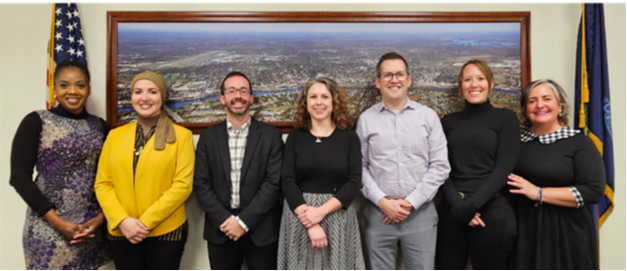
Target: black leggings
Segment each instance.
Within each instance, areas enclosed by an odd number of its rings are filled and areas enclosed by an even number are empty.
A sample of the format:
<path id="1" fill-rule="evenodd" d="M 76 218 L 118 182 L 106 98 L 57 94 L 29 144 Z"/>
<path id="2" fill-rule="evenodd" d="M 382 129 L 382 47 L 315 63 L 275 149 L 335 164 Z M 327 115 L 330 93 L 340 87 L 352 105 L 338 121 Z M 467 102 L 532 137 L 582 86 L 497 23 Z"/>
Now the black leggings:
<path id="1" fill-rule="evenodd" d="M 169 241 L 159 240 L 158 237 L 148 237 L 136 245 L 131 243 L 126 239 L 118 240 L 109 240 L 108 244 L 117 270 L 179 270 L 180 264 L 186 241 L 186 235 L 179 241 Z"/>
<path id="2" fill-rule="evenodd" d="M 492 199 L 479 209 L 480 217 L 485 224 L 485 228 L 480 226 L 472 227 L 455 222 L 450 218 L 450 211 L 451 207 L 444 198 L 438 210 L 439 218 L 436 251 L 436 268 L 446 270 L 465 270 L 468 257 L 470 255 L 473 270 L 483 270 L 508 269 L 508 261 L 516 238 L 516 220 L 514 211 L 507 198 L 499 196 Z"/>

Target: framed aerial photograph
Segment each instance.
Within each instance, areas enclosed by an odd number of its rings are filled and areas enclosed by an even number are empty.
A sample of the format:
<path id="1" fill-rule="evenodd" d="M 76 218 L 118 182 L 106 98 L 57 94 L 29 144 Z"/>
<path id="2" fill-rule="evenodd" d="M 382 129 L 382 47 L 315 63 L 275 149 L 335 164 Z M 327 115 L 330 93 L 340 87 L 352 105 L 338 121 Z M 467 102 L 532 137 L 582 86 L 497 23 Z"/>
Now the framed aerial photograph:
<path id="1" fill-rule="evenodd" d="M 347 92 L 351 114 L 355 118 L 372 105 L 381 101 L 381 94 L 375 86 L 376 65 L 380 56 L 391 51 L 399 52 L 408 61 L 412 82 L 409 92 L 409 97 L 435 110 L 440 116 L 461 110 L 464 105 L 457 92 L 457 75 L 461 66 L 469 59 L 481 59 L 487 62 L 495 74 L 495 87 L 489 99 L 495 107 L 506 107 L 518 112 L 521 88 L 530 81 L 529 12 L 411 13 L 313 12 L 108 12 L 107 109 L 107 120 L 112 127 L 120 126 L 137 118 L 130 101 L 130 82 L 136 74 L 148 70 L 163 75 L 168 91 L 165 109 L 175 122 L 197 132 L 226 118 L 225 108 L 219 101 L 221 80 L 231 71 L 241 71 L 251 79 L 255 100 L 250 112 L 256 119 L 275 125 L 285 133 L 293 129 L 296 103 L 305 82 L 322 74 L 335 79 Z"/>

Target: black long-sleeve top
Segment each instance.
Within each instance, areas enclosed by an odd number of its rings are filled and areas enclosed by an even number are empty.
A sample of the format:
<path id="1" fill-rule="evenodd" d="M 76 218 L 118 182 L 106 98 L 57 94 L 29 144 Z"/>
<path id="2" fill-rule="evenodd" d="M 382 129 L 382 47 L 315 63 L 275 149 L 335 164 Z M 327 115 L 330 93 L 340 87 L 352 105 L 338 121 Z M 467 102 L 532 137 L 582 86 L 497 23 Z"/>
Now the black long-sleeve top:
<path id="1" fill-rule="evenodd" d="M 316 137 L 304 129 L 295 129 L 289 135 L 284 150 L 282 170 L 282 191 L 292 211 L 300 205 L 306 203 L 302 195 L 303 192 L 318 193 L 332 193 L 341 203 L 343 208 L 347 208 L 360 191 L 362 171 L 361 166 L 361 153 L 359 139 L 354 130 L 336 128 L 329 137 L 320 137 L 320 143 L 316 143 Z"/>
<path id="2" fill-rule="evenodd" d="M 18 128 L 12 143 L 10 161 L 10 185 L 12 185 L 30 208 L 39 215 L 42 216 L 55 206 L 43 194 L 36 185 L 33 180 L 33 174 L 35 166 L 37 162 L 37 157 L 40 140 L 40 135 L 42 131 L 42 120 L 37 112 L 31 112 L 23 119 Z M 80 114 L 72 114 L 60 105 L 49 111 L 57 115 L 73 119 L 84 119 L 90 116 L 85 109 Z M 110 129 L 108 125 L 104 120 L 100 119 L 104 128 L 104 138 L 106 138 Z"/>
<path id="3" fill-rule="evenodd" d="M 512 173 L 516 164 L 520 150 L 520 133 L 518 120 L 514 112 L 510 110 L 493 108 L 489 100 L 484 103 L 477 105 L 466 102 L 464 110 L 460 112 L 447 115 L 442 118 L 442 126 L 448 142 L 448 155 L 452 170 L 441 190 L 452 207 L 451 215 L 454 220 L 464 224 L 468 223 L 479 209 L 498 193 L 506 185 L 508 174 Z M 474 193 L 471 197 L 464 201 L 457 192 Z"/>

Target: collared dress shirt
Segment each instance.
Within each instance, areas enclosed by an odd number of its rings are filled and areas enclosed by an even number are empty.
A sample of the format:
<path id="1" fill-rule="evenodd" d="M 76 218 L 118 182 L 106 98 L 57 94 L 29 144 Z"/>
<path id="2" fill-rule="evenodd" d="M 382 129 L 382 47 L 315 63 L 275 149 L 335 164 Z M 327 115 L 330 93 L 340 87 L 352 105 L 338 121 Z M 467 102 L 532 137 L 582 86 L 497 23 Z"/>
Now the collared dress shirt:
<path id="1" fill-rule="evenodd" d="M 372 106 L 360 116 L 356 130 L 360 139 L 362 155 L 362 178 L 363 186 L 361 190 L 365 197 L 376 205 L 384 197 L 391 199 L 406 199 L 416 210 L 423 204 L 432 200 L 440 187 L 448 177 L 450 166 L 448 161 L 447 142 L 439 118 L 433 110 L 414 101 L 408 99 L 406 105 L 396 113 L 388 108 L 381 102 Z"/>
<path id="2" fill-rule="evenodd" d="M 240 187 L 241 169 L 246 147 L 248 133 L 251 122 L 250 116 L 247 122 L 239 127 L 235 128 L 231 122 L 227 119 L 227 126 L 229 150 L 231 165 L 231 185 L 232 183 L 231 206 L 232 209 L 239 209 L 240 205 Z M 237 216 L 231 216 L 235 217 L 241 226 L 248 232 L 248 228 L 242 220 Z"/>

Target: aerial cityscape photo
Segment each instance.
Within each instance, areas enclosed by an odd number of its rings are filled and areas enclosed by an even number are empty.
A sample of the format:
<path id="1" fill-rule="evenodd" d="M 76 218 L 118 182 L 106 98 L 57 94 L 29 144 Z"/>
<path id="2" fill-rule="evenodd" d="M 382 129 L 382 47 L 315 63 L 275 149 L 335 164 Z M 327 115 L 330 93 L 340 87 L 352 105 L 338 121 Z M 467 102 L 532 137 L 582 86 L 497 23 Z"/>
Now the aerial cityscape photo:
<path id="1" fill-rule="evenodd" d="M 347 92 L 352 117 L 357 118 L 360 113 L 381 100 L 381 95 L 374 83 L 378 58 L 385 53 L 395 50 L 408 60 L 412 83 L 409 92 L 410 98 L 435 110 L 440 116 L 461 110 L 464 105 L 456 90 L 458 69 L 469 59 L 481 59 L 487 62 L 495 75 L 495 88 L 490 98 L 493 105 L 518 111 L 521 86 L 520 23 L 118 23 L 117 112 L 117 122 L 127 122 L 136 118 L 130 99 L 130 82 L 136 74 L 149 70 L 164 76 L 168 90 L 166 109 L 176 122 L 205 123 L 220 121 L 225 118 L 225 107 L 219 103 L 220 84 L 225 75 L 232 71 L 242 71 L 252 81 L 255 98 L 251 113 L 256 119 L 267 122 L 291 122 L 302 87 L 309 79 L 324 75 L 335 79 Z"/>

